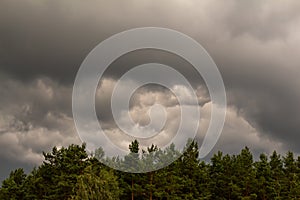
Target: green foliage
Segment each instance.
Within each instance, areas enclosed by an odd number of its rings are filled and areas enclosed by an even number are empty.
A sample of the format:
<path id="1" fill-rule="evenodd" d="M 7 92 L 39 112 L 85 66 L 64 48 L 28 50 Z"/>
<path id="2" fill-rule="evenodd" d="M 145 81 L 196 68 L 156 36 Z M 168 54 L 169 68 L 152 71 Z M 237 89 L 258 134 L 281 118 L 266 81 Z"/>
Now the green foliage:
<path id="1" fill-rule="evenodd" d="M 154 145 L 142 150 L 136 139 L 129 146 L 130 153 L 123 158 L 106 158 L 102 148 L 97 149 L 91 157 L 87 154 L 85 145 L 71 145 L 66 148 L 57 149 L 55 146 L 50 153 L 44 153 L 44 163 L 27 175 L 20 169 L 12 171 L 7 179 L 3 181 L 0 190 L 0 199 L 75 199 L 103 199 L 108 200 L 123 199 L 142 200 L 146 199 L 177 200 L 193 200 L 198 199 L 205 200 L 247 200 L 300 199 L 300 157 L 294 158 L 293 152 L 289 152 L 282 158 L 275 150 L 269 158 L 266 154 L 261 154 L 259 159 L 255 163 L 251 151 L 246 146 L 238 155 L 223 155 L 222 151 L 213 155 L 210 162 L 205 162 L 198 159 L 199 153 L 197 142 L 192 140 L 188 141 L 183 153 L 175 162 L 171 163 L 172 159 L 181 155 L 173 143 L 163 151 Z M 140 174 L 123 172 L 111 169 L 99 161 L 105 161 L 120 167 L 130 167 L 136 170 L 145 170 L 150 172 Z M 157 171 L 151 171 L 153 165 L 159 165 L 161 161 L 172 164 Z"/>
<path id="2" fill-rule="evenodd" d="M 58 149 L 54 147 L 51 153 L 44 153 L 45 160 L 38 170 L 40 172 L 38 176 L 41 187 L 46 186 L 46 188 L 41 188 L 44 192 L 42 198 L 46 197 L 50 199 L 68 199 L 72 193 L 73 189 L 77 182 L 77 176 L 83 173 L 83 171 L 87 166 L 89 164 L 88 155 L 85 150 L 85 143 L 81 146 L 75 145 L 71 145 L 67 148 L 62 147 L 59 151 Z"/>
<path id="3" fill-rule="evenodd" d="M 25 174 L 23 169 L 17 169 L 13 171 L 12 171 L 7 179 L 3 181 L 2 186 L 2 187 L 0 190 L 0 199 L 13 199 L 11 200 L 23 199 L 25 195 L 24 187 L 24 183 L 26 178 L 26 174 Z"/>
<path id="4" fill-rule="evenodd" d="M 117 178 L 112 170 L 108 170 L 104 168 L 100 168 L 99 165 L 91 165 L 87 167 L 84 170 L 83 174 L 82 174 L 77 177 L 77 182 L 74 188 L 73 189 L 73 194 L 70 199 L 75 200 L 80 200 L 84 199 L 95 200 L 99 199 L 114 200 L 119 198 L 119 190 Z"/>

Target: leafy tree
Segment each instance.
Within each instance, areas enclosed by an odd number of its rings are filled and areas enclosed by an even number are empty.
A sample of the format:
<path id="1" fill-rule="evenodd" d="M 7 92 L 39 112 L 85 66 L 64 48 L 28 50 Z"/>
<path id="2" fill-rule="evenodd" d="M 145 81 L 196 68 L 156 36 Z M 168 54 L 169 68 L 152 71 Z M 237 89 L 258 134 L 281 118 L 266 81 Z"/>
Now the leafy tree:
<path id="1" fill-rule="evenodd" d="M 73 189 L 73 194 L 70 199 L 79 200 L 85 199 L 94 200 L 101 199 L 112 200 L 119 199 L 119 188 L 117 178 L 114 174 L 112 170 L 107 170 L 104 168 L 99 167 L 99 165 L 89 165 L 89 166 L 85 168 L 83 174 L 82 174 L 77 177 L 77 182 L 74 188 Z"/>

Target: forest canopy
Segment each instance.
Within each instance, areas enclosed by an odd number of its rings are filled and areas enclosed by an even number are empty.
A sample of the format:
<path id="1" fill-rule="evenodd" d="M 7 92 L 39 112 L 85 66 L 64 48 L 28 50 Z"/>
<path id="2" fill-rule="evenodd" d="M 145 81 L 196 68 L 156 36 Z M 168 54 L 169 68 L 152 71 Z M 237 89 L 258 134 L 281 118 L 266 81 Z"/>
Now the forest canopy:
<path id="1" fill-rule="evenodd" d="M 153 145 L 145 150 L 140 149 L 138 141 L 134 140 L 129 146 L 130 153 L 122 159 L 117 157 L 108 161 L 123 166 L 134 163 L 138 168 L 147 168 L 152 162 L 158 162 L 151 157 L 152 153 L 159 152 L 162 159 L 182 153 L 180 157 L 170 165 L 159 170 L 145 173 L 128 173 L 112 169 L 103 164 L 98 160 L 105 159 L 105 152 L 100 148 L 91 155 L 87 153 L 85 144 L 79 145 L 71 145 L 67 148 L 63 147 L 59 149 L 54 147 L 51 152 L 43 153 L 44 159 L 43 163 L 26 175 L 22 168 L 11 171 L 9 177 L 3 181 L 0 190 L 0 199 L 103 199 L 107 200 L 122 199 L 142 200 L 147 199 L 211 199 L 215 200 L 224 199 L 239 199 L 243 200 L 258 199 L 262 200 L 271 199 L 300 199 L 300 157 L 295 158 L 292 152 L 287 152 L 283 157 L 275 151 L 270 155 L 261 154 L 258 161 L 254 161 L 251 151 L 246 146 L 238 155 L 230 155 L 219 152 L 212 156 L 210 163 L 198 159 L 199 150 L 197 142 L 191 140 L 187 142 L 184 152 L 179 152 L 174 145 L 162 150 Z"/>

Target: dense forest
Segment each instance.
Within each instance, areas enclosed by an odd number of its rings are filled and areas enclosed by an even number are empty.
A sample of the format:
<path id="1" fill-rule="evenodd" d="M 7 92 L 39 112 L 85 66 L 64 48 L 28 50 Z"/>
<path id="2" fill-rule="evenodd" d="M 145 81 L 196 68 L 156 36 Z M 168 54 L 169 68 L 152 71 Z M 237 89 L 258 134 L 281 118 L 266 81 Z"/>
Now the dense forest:
<path id="1" fill-rule="evenodd" d="M 98 159 L 104 159 L 104 153 L 101 148 L 92 155 L 87 153 L 85 144 L 81 145 L 71 145 L 66 148 L 53 148 L 52 152 L 44 153 L 44 162 L 38 167 L 33 169 L 31 173 L 25 174 L 23 169 L 17 169 L 11 172 L 8 178 L 2 182 L 0 190 L 0 199 L 100 199 L 107 200 L 120 199 L 124 200 L 165 199 L 175 200 L 184 199 L 210 199 L 214 200 L 233 199 L 249 200 L 254 199 L 264 200 L 269 199 L 300 199 L 300 157 L 294 158 L 293 152 L 288 152 L 283 157 L 274 151 L 270 156 L 261 153 L 259 160 L 254 161 L 251 151 L 246 147 L 237 155 L 223 155 L 222 151 L 213 155 L 210 162 L 205 162 L 198 159 L 198 144 L 194 141 L 189 141 L 182 156 L 170 165 L 157 171 L 145 173 L 128 173 L 115 170 L 105 166 Z M 145 150 L 141 150 L 138 142 L 134 141 L 129 145 L 130 153 L 122 159 L 115 159 L 111 161 L 121 165 L 134 161 L 141 167 L 147 167 L 146 161 L 149 162 L 150 152 L 159 152 L 166 157 L 179 154 L 173 145 L 162 151 L 153 145 Z M 134 156 L 138 151 L 142 156 Z"/>

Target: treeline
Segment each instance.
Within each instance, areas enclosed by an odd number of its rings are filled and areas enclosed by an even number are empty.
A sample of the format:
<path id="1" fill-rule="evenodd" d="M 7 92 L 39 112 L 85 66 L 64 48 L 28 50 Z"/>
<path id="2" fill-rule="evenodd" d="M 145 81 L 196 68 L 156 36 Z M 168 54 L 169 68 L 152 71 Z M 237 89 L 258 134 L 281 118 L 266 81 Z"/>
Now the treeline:
<path id="1" fill-rule="evenodd" d="M 175 200 L 186 199 L 210 199 L 215 200 L 236 199 L 247 200 L 256 199 L 261 200 L 272 199 L 300 199 L 300 156 L 296 160 L 292 152 L 288 152 L 283 157 L 274 151 L 272 155 L 261 154 L 258 161 L 253 161 L 253 155 L 246 146 L 238 155 L 224 155 L 220 151 L 212 157 L 210 163 L 198 160 L 198 144 L 194 141 L 189 141 L 185 151 L 182 156 L 170 165 L 157 171 L 139 174 L 127 173 L 115 170 L 105 166 L 97 159 L 104 159 L 104 152 L 100 149 L 91 156 L 87 154 L 85 145 L 71 145 L 67 148 L 58 149 L 54 147 L 51 153 L 44 153 L 44 163 L 27 175 L 20 169 L 12 171 L 7 179 L 3 181 L 0 190 L 0 199 L 98 199 L 109 200 L 120 199 L 124 200 L 165 199 Z M 147 167 L 146 163 L 155 161 L 148 158 L 154 152 L 158 152 L 166 158 L 171 155 L 175 156 L 179 153 L 173 145 L 163 151 L 153 145 L 146 150 L 141 151 L 138 142 L 134 140 L 129 147 L 131 153 L 122 159 L 116 158 L 110 161 L 120 165 L 125 165 L 129 162 L 133 162 L 140 167 Z M 140 152 L 141 156 L 136 156 L 136 152 Z"/>

